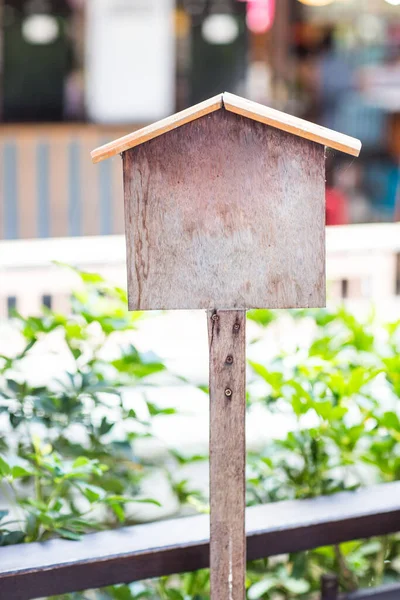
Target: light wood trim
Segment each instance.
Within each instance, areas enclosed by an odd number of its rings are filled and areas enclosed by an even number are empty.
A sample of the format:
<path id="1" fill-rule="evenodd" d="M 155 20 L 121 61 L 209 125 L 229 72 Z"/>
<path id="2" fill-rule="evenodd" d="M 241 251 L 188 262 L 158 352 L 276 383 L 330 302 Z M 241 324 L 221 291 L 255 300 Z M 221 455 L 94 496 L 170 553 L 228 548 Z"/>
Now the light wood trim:
<path id="1" fill-rule="evenodd" d="M 227 92 L 223 93 L 223 105 L 229 111 L 252 119 L 290 133 L 357 157 L 360 153 L 361 147 L 361 142 L 356 139 L 307 121 L 262 105 Z"/>
<path id="2" fill-rule="evenodd" d="M 185 124 L 222 108 L 222 93 L 218 95 L 157 122 L 132 133 L 100 147 L 92 151 L 91 155 L 93 163 L 97 163 L 134 147 Z"/>
<path id="3" fill-rule="evenodd" d="M 224 107 L 229 111 L 246 117 L 298 136 L 357 157 L 361 150 L 361 142 L 355 138 L 342 134 L 321 126 L 243 98 L 230 93 L 225 92 L 164 119 L 145 127 L 102 146 L 92 151 L 91 155 L 93 163 L 97 163 L 139 145 L 176 128 Z"/>

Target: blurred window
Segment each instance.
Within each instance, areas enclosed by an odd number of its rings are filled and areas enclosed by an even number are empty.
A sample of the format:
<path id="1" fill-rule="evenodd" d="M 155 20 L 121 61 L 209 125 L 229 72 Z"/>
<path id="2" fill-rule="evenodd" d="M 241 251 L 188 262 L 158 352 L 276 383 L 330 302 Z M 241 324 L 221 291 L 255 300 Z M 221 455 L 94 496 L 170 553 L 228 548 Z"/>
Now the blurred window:
<path id="1" fill-rule="evenodd" d="M 42 298 L 42 302 L 43 306 L 49 309 L 53 308 L 52 307 L 52 299 L 51 295 L 43 295 Z"/>
<path id="2" fill-rule="evenodd" d="M 68 31 L 68 21 L 71 14 L 71 8 L 66 0 L 5 0 L 3 19 L 4 51 L 3 82 L 3 121 L 61 121 L 64 117 L 64 109 L 66 80 L 73 66 L 73 54 L 72 43 Z"/>
<path id="3" fill-rule="evenodd" d="M 17 308 L 17 298 L 14 296 L 9 296 L 7 299 L 7 309 L 8 317 L 14 316 L 13 315 L 13 310 L 14 312 Z"/>

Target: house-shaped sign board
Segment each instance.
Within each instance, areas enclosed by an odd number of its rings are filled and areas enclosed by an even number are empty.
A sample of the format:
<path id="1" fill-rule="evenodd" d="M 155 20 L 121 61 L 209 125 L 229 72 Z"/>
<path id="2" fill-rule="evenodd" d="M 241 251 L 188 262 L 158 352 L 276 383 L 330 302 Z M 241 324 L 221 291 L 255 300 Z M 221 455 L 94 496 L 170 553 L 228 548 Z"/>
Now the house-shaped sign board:
<path id="1" fill-rule="evenodd" d="M 325 146 L 358 156 L 361 145 L 359 141 L 228 93 L 224 93 L 91 152 L 94 163 L 122 152 L 124 176 L 129 305 L 129 310 L 174 309 L 205 309 L 319 307 L 325 303 Z"/>
<path id="2" fill-rule="evenodd" d="M 210 574 L 211 600 L 244 600 L 246 554 L 245 521 L 245 375 L 246 369 L 245 346 L 246 308 L 320 307 L 325 305 L 325 146 L 357 156 L 362 148 L 359 141 L 228 93 L 224 93 L 93 151 L 94 162 L 122 153 L 123 158 L 129 309 L 134 310 L 169 309 L 208 309 L 210 365 Z"/>

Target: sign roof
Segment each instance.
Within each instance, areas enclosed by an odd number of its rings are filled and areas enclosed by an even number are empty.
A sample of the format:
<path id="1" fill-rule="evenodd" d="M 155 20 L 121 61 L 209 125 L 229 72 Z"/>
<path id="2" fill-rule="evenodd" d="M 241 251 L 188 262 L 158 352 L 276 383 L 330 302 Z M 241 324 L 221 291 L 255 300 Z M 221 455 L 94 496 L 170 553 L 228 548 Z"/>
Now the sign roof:
<path id="1" fill-rule="evenodd" d="M 361 148 L 361 142 L 356 139 L 302 119 L 265 106 L 230 93 L 225 92 L 175 114 L 104 145 L 92 151 L 91 156 L 94 163 L 96 163 L 126 151 L 132 148 L 215 111 L 226 110 L 309 140 L 354 156 L 359 156 Z"/>

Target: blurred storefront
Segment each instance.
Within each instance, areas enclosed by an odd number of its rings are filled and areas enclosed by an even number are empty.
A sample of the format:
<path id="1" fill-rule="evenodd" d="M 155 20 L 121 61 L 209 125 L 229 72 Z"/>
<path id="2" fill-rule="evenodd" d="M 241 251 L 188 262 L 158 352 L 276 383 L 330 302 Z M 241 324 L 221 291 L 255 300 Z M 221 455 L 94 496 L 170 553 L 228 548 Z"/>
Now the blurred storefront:
<path id="1" fill-rule="evenodd" d="M 395 0 L 319 0 L 324 6 L 305 6 L 300 19 L 295 26 L 295 35 L 299 110 L 305 117 L 313 119 L 324 125 L 360 138 L 364 144 L 360 160 L 349 162 L 338 156 L 328 156 L 328 172 L 327 176 L 328 204 L 333 204 L 333 223 L 337 218 L 341 222 L 392 221 L 400 217 L 399 189 L 400 181 L 400 0 Z M 309 4 L 317 4 L 318 0 L 304 0 Z"/>
<path id="2" fill-rule="evenodd" d="M 19 238 L 118 233 L 123 232 L 123 209 L 121 200 L 119 159 L 92 167 L 88 150 L 102 142 L 167 115 L 226 89 L 361 138 L 365 147 L 360 160 L 349 162 L 334 154 L 329 156 L 327 182 L 328 222 L 394 221 L 399 187 L 400 139 L 400 2 L 380 0 L 2 0 L 2 47 L 0 104 L 0 238 Z"/>

